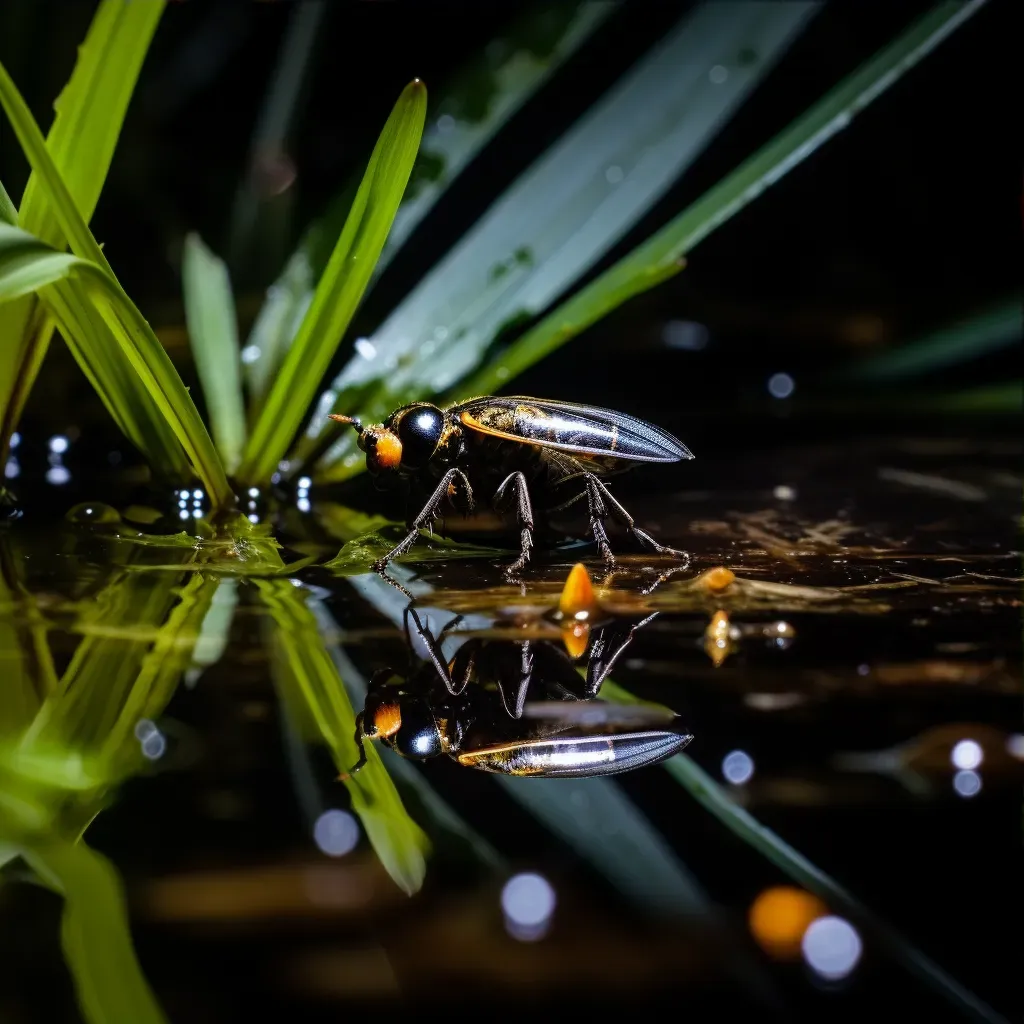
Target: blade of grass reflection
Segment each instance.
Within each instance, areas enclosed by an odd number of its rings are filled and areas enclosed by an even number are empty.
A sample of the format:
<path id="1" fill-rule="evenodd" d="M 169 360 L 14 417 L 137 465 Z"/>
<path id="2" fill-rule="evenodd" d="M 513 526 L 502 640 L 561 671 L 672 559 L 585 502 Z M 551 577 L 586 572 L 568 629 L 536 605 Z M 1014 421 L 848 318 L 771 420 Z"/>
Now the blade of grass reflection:
<path id="1" fill-rule="evenodd" d="M 271 668 L 279 698 L 288 706 L 293 718 L 329 747 L 338 770 L 347 775 L 359 756 L 355 738 L 355 714 L 343 683 L 321 639 L 317 623 L 302 594 L 289 580 L 254 580 L 269 614 L 265 621 L 271 653 Z M 357 775 L 344 778 L 354 811 L 360 817 L 372 846 L 393 880 L 409 895 L 421 888 L 426 869 L 427 837 L 407 813 L 392 780 L 373 745 L 366 744 L 367 763 Z"/>
<path id="2" fill-rule="evenodd" d="M 145 978 L 133 947 L 122 884 L 115 869 L 106 858 L 82 842 L 72 843 L 55 839 L 26 846 L 20 851 L 27 862 L 39 876 L 64 897 L 61 933 L 64 954 L 75 983 L 77 997 L 85 1020 L 90 1024 L 164 1024 L 167 1020 Z"/>
<path id="3" fill-rule="evenodd" d="M 889 925 L 879 918 L 832 878 L 733 801 L 719 785 L 686 753 L 678 753 L 664 763 L 664 767 L 694 799 L 732 832 L 794 880 L 835 910 L 843 912 L 883 949 L 928 986 L 940 994 L 970 1018 L 994 1024 L 1010 1024 L 1004 1018 L 948 974 Z M 610 680 L 604 680 L 601 691 L 602 698 L 621 703 L 637 703 L 633 695 Z"/>

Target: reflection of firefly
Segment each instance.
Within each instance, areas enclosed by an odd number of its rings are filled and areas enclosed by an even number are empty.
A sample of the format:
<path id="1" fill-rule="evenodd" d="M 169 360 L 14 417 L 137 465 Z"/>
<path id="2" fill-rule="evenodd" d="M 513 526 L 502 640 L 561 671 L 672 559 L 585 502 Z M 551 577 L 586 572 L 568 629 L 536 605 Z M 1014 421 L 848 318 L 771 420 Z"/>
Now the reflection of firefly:
<path id="1" fill-rule="evenodd" d="M 714 614 L 704 632 L 704 649 L 716 668 L 721 666 L 729 655 L 736 651 L 738 640 L 753 636 L 763 636 L 770 647 L 785 649 L 791 644 L 796 634 L 795 629 L 788 623 L 782 620 L 762 625 L 737 625 L 730 622 L 727 612 L 719 608 Z"/>
<path id="2" fill-rule="evenodd" d="M 704 633 L 704 648 L 716 668 L 721 666 L 730 653 L 734 651 L 734 643 L 739 637 L 739 630 L 731 625 L 727 613 L 723 610 L 719 610 L 714 613 Z"/>

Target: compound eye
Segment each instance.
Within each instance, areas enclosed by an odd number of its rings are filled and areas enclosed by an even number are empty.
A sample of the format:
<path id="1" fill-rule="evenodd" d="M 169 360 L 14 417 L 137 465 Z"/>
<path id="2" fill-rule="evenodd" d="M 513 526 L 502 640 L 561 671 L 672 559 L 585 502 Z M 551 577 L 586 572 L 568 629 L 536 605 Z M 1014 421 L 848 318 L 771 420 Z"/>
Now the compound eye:
<path id="1" fill-rule="evenodd" d="M 444 428 L 444 416 L 440 409 L 430 405 L 424 404 L 411 407 L 405 411 L 397 424 L 396 431 L 402 447 L 402 465 L 415 468 L 425 465 L 434 453 L 441 439 Z"/>

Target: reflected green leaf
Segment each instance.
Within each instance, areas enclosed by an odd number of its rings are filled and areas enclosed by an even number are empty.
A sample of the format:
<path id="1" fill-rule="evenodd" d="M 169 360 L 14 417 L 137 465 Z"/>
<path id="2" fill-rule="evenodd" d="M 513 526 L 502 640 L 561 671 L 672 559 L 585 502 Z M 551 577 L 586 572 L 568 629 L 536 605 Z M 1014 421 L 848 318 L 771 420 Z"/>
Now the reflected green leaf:
<path id="1" fill-rule="evenodd" d="M 85 1020 L 90 1024 L 163 1024 L 167 1021 L 143 974 L 132 943 L 123 889 L 116 870 L 105 858 L 82 842 L 67 842 L 54 839 L 28 846 L 20 851 L 27 863 L 64 898 L 61 933 L 64 955 L 75 982 L 77 998 Z"/>
<path id="2" fill-rule="evenodd" d="M 373 570 L 373 564 L 395 546 L 405 535 L 405 530 L 396 524 L 392 527 L 364 534 L 347 541 L 335 557 L 324 563 L 323 567 L 340 576 L 362 575 Z M 414 547 L 396 561 L 409 563 L 472 558 L 508 558 L 509 550 L 461 543 L 446 538 L 432 536 L 424 530 Z"/>
<path id="3" fill-rule="evenodd" d="M 278 694 L 309 740 L 326 744 L 343 779 L 354 810 L 362 822 L 373 848 L 391 877 L 408 895 L 420 890 L 426 870 L 427 837 L 407 813 L 392 780 L 372 743 L 366 745 L 367 763 L 357 775 L 347 774 L 360 756 L 355 739 L 355 713 L 343 683 L 319 633 L 317 621 L 304 601 L 303 594 L 287 581 L 254 581 L 270 614 L 268 623 L 272 673 Z"/>

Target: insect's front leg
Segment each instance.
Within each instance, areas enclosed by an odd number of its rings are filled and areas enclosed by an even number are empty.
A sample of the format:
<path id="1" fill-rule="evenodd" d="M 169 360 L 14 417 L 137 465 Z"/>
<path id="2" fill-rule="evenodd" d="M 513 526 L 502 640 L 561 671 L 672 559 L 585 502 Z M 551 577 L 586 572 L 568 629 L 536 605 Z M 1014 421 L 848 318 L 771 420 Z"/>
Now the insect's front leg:
<path id="1" fill-rule="evenodd" d="M 425 505 L 413 521 L 405 538 L 373 565 L 374 570 L 384 575 L 384 569 L 387 563 L 405 554 L 414 544 L 420 530 L 437 516 L 444 501 L 450 497 L 450 489 L 454 480 L 460 477 L 466 489 L 468 498 L 472 503 L 472 489 L 467 477 L 461 470 L 453 468 L 446 472 Z"/>
<path id="2" fill-rule="evenodd" d="M 521 551 L 518 559 L 505 568 L 506 575 L 511 575 L 523 568 L 528 561 L 533 544 L 532 535 L 534 524 L 533 514 L 525 476 L 520 470 L 508 475 L 497 490 L 494 499 L 495 507 L 500 510 L 504 505 L 507 492 L 510 487 L 514 488 L 517 501 L 517 517 L 521 532 Z"/>

